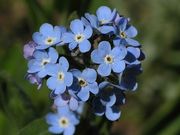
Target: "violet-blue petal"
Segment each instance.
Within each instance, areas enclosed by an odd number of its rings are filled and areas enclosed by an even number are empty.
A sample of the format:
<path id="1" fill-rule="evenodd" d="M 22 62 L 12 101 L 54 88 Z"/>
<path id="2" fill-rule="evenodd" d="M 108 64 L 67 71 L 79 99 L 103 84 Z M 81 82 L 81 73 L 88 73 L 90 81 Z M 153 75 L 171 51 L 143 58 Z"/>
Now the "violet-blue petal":
<path id="1" fill-rule="evenodd" d="M 91 48 L 91 43 L 86 39 L 84 40 L 79 44 L 79 48 L 82 53 L 88 52 Z"/>
<path id="2" fill-rule="evenodd" d="M 103 63 L 101 64 L 100 64 L 97 70 L 98 73 L 102 76 L 109 76 L 111 72 L 111 66 L 112 65 Z"/>

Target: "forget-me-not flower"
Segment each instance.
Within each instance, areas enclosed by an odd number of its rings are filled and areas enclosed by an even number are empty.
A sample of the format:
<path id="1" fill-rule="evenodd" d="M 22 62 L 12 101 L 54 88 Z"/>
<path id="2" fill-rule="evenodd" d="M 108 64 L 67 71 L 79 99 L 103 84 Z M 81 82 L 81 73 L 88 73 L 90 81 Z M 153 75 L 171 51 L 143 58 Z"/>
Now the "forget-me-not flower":
<path id="1" fill-rule="evenodd" d="M 31 59 L 28 63 L 28 73 L 37 73 L 37 75 L 41 78 L 45 77 L 47 74 L 47 68 L 48 70 L 47 66 L 51 63 L 51 64 L 54 63 L 52 64 L 56 63 L 57 59 L 58 59 L 58 55 L 57 51 L 53 48 L 52 47 L 48 49 L 48 52 L 44 51 L 42 51 L 38 50 L 33 53 L 33 59 Z"/>
<path id="2" fill-rule="evenodd" d="M 69 66 L 69 64 L 66 58 L 65 57 L 61 57 L 59 58 L 59 62 L 58 64 L 54 64 L 48 65 L 48 75 L 50 75 L 50 76 L 47 81 L 47 85 L 49 89 L 53 90 L 55 94 L 61 94 L 65 92 L 66 88 L 66 87 L 71 85 L 73 81 L 73 77 L 71 72 L 68 72 Z"/>
<path id="3" fill-rule="evenodd" d="M 103 41 L 99 43 L 98 48 L 94 50 L 91 54 L 91 58 L 94 63 L 99 64 L 97 71 L 101 76 L 109 76 L 111 72 L 111 68 L 115 73 L 119 73 L 122 72 L 125 68 L 125 61 L 123 60 L 127 53 L 126 46 L 116 47 L 111 50 L 111 46 L 109 42 L 105 41 Z"/>
<path id="4" fill-rule="evenodd" d="M 65 107 L 58 107 L 58 109 L 57 113 L 50 113 L 46 115 L 46 120 L 49 125 L 50 125 L 49 130 L 50 132 L 55 134 L 59 134 L 63 133 L 65 135 L 73 135 L 75 131 L 75 124 L 76 126 L 79 122 L 79 120 L 74 113 L 69 110 L 68 106 L 63 106 Z"/>
<path id="5" fill-rule="evenodd" d="M 87 68 L 82 71 L 82 72 L 76 69 L 71 70 L 71 73 L 72 71 L 74 77 L 75 77 L 74 81 L 72 85 L 69 89 L 71 89 L 71 90 L 76 92 L 78 97 L 83 101 L 87 101 L 89 99 L 90 93 L 90 92 L 94 94 L 97 94 L 99 89 L 98 86 L 97 81 L 96 83 L 97 74 L 95 70 L 93 69 Z"/>
<path id="6" fill-rule="evenodd" d="M 118 26 L 117 34 L 114 42 L 120 42 L 121 44 L 128 45 L 136 46 L 140 46 L 140 43 L 137 41 L 133 39 L 137 34 L 137 31 L 135 27 L 131 25 L 128 24 L 128 19 L 123 17 L 123 18 L 120 19 Z M 120 43 L 116 43 L 114 44 L 118 44 Z"/>
<path id="7" fill-rule="evenodd" d="M 78 45 L 80 52 L 84 53 L 89 51 L 91 48 L 91 44 L 89 40 L 88 40 L 92 35 L 92 29 L 89 25 L 87 26 L 84 25 L 81 20 L 77 19 L 73 20 L 70 24 L 70 28 L 72 32 L 68 32 L 64 34 L 63 38 L 63 42 L 65 43 L 69 43 L 69 49 L 72 50 L 78 46 L 76 45 Z"/>
<path id="8" fill-rule="evenodd" d="M 43 24 L 42 24 L 39 30 L 39 32 L 35 32 L 33 35 L 33 39 L 36 44 L 39 44 L 36 47 L 36 49 L 46 49 L 53 45 L 56 45 L 60 43 L 61 41 L 62 32 L 61 29 L 62 31 L 61 27 L 57 26 L 53 27 L 51 24 L 45 23 Z"/>

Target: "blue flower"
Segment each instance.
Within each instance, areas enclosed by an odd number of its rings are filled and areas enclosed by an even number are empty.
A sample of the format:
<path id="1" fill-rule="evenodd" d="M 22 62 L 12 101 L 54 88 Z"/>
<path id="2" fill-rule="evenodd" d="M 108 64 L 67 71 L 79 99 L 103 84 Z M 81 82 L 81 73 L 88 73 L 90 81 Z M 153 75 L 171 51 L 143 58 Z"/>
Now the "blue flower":
<path id="1" fill-rule="evenodd" d="M 93 109 L 95 114 L 99 116 L 103 116 L 105 113 L 105 115 L 109 120 L 114 121 L 118 119 L 120 117 L 121 113 L 118 107 L 119 105 L 123 105 L 125 102 L 125 98 L 123 92 L 119 89 L 118 89 L 111 84 L 112 83 L 107 82 L 103 82 L 99 84 L 99 89 L 100 89 L 98 94 L 93 101 Z"/>
<path id="2" fill-rule="evenodd" d="M 55 134 L 59 134 L 63 133 L 65 135 L 73 135 L 75 131 L 75 124 L 76 126 L 79 122 L 79 120 L 74 113 L 69 110 L 68 106 L 63 106 L 65 107 L 58 107 L 58 109 L 57 113 L 50 113 L 46 115 L 46 120 L 49 125 L 50 125 L 49 130 L 50 132 Z"/>
<path id="3" fill-rule="evenodd" d="M 58 64 L 54 64 L 48 65 L 48 75 L 50 75 L 50 76 L 47 81 L 47 85 L 49 89 L 53 90 L 55 94 L 61 94 L 65 92 L 66 88 L 66 86 L 70 86 L 72 84 L 73 80 L 73 78 L 72 73 L 68 72 L 69 66 L 69 64 L 66 58 L 64 57 L 60 57 L 59 62 Z"/>
<path id="4" fill-rule="evenodd" d="M 37 89 L 40 89 L 42 85 L 42 78 L 38 78 L 40 77 L 36 74 L 32 73 L 29 74 L 29 72 L 25 77 L 31 84 L 35 84 L 39 86 L 38 87 Z"/>
<path id="5" fill-rule="evenodd" d="M 126 70 L 124 71 L 120 78 L 119 83 L 119 87 L 123 90 L 132 90 L 132 91 L 136 90 L 138 85 L 137 82 L 136 78 L 138 74 L 139 75 L 142 71 L 142 69 L 140 64 L 136 65 L 131 65 L 127 66 Z"/>
<path id="6" fill-rule="evenodd" d="M 137 34 L 137 31 L 135 27 L 131 25 L 128 24 L 128 20 L 127 18 L 124 18 L 120 19 L 118 26 L 117 35 L 118 36 L 114 39 L 115 45 L 118 44 L 130 45 L 135 46 L 140 46 L 139 42 L 133 39 Z"/>
<path id="7" fill-rule="evenodd" d="M 32 41 L 28 42 L 30 43 L 25 44 L 23 49 L 24 57 L 25 59 L 29 60 L 33 58 L 33 54 L 35 50 L 35 47 L 38 45 Z"/>
<path id="8" fill-rule="evenodd" d="M 70 93 L 64 93 L 60 95 L 57 96 L 54 100 L 54 104 L 59 107 L 66 106 L 68 105 L 69 107 L 72 111 L 76 111 L 78 109 L 79 105 L 79 101 L 77 97 L 76 98 L 76 94 L 75 96 L 71 91 L 67 91 Z"/>
<path id="9" fill-rule="evenodd" d="M 62 31 L 61 27 L 57 26 L 53 27 L 51 24 L 45 23 L 42 25 L 41 26 L 39 30 L 39 32 L 35 32 L 33 35 L 33 38 L 34 42 L 38 44 L 36 47 L 36 49 L 45 49 L 53 45 L 56 45 L 60 43 L 61 41 Z"/>
<path id="10" fill-rule="evenodd" d="M 46 51 L 42 51 L 38 50 L 34 52 L 33 56 L 33 60 L 32 58 L 28 63 L 28 73 L 37 73 L 37 75 L 41 78 L 45 77 L 47 74 L 47 67 L 50 63 L 53 64 L 51 63 L 56 63 L 57 59 L 58 59 L 58 55 L 57 51 L 53 48 L 49 48 L 48 50 L 48 54 Z"/>
<path id="11" fill-rule="evenodd" d="M 63 39 L 64 43 L 69 43 L 69 49 L 72 50 L 77 47 L 78 44 L 79 48 L 80 52 L 84 53 L 89 51 L 91 48 L 91 44 L 89 40 L 88 40 L 92 35 L 92 28 L 89 26 L 85 26 L 82 22 L 81 20 L 77 19 L 76 19 L 72 21 L 70 25 L 70 28 L 72 32 L 68 32 L 64 34 Z"/>
<path id="12" fill-rule="evenodd" d="M 98 48 L 94 50 L 91 54 L 91 58 L 94 63 L 99 64 L 100 64 L 97 70 L 98 73 L 102 76 L 109 76 L 111 72 L 111 68 L 115 73 L 121 73 L 125 68 L 125 61 L 123 60 L 127 53 L 126 46 L 116 47 L 111 50 L 111 46 L 109 42 L 105 41 L 103 41 L 99 43 Z"/>
<path id="13" fill-rule="evenodd" d="M 109 7 L 105 6 L 102 6 L 98 8 L 96 12 L 97 17 L 99 22 L 100 22 L 101 25 L 106 24 L 113 23 L 113 19 L 114 20 L 116 16 L 116 12 L 117 13 L 115 9 L 112 11 L 111 10 Z"/>
<path id="14" fill-rule="evenodd" d="M 114 33 L 115 32 L 115 28 L 112 26 L 108 24 L 104 24 L 102 25 L 99 21 L 97 17 L 97 16 L 87 13 L 85 13 L 85 18 L 83 17 L 81 17 L 82 22 L 87 26 L 89 25 L 93 28 L 99 31 L 100 33 L 105 34 L 110 33 Z"/>
<path id="15" fill-rule="evenodd" d="M 98 86 L 97 81 L 96 83 L 97 74 L 95 70 L 93 69 L 88 68 L 84 69 L 82 73 L 79 70 L 75 69 L 71 70 L 71 71 L 73 74 L 75 78 L 73 83 L 72 85 L 69 89 L 76 92 L 78 97 L 83 101 L 87 101 L 89 99 L 90 93 L 90 92 L 94 94 L 97 94 L 99 89 Z"/>

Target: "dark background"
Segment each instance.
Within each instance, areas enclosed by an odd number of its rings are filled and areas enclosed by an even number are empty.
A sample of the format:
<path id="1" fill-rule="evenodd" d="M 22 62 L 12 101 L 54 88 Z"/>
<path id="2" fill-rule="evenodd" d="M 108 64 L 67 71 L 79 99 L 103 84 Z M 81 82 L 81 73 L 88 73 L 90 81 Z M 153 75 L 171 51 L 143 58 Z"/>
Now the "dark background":
<path id="1" fill-rule="evenodd" d="M 37 31 L 40 25 L 45 22 L 51 23 L 54 25 L 68 25 L 70 20 L 74 18 L 76 10 L 79 17 L 87 11 L 94 13 L 99 6 L 106 5 L 112 8 L 116 8 L 121 14 L 131 18 L 131 23 L 136 26 L 139 31 L 139 34 L 137 38 L 139 40 L 146 55 L 146 59 L 143 63 L 144 73 L 138 77 L 139 87 L 137 91 L 133 93 L 127 93 L 127 103 L 122 108 L 122 115 L 119 121 L 113 123 L 109 134 L 120 135 L 176 135 L 180 134 L 180 112 L 178 109 L 180 101 L 180 15 L 180 0 L 0 0 L 0 135 L 14 135 L 18 134 L 25 135 L 43 135 L 48 134 L 47 130 L 47 126 L 43 120 L 46 113 L 50 111 L 51 102 L 48 95 L 50 92 L 44 84 L 42 89 L 38 91 L 35 86 L 28 83 L 24 78 L 27 68 L 27 62 L 23 57 L 22 51 L 23 45 L 29 41 L 33 32 Z M 76 133 L 76 135 L 87 135 L 86 130 L 91 123 L 87 124 L 80 124 Z M 103 134 L 109 135 L 105 128 L 104 128 Z"/>

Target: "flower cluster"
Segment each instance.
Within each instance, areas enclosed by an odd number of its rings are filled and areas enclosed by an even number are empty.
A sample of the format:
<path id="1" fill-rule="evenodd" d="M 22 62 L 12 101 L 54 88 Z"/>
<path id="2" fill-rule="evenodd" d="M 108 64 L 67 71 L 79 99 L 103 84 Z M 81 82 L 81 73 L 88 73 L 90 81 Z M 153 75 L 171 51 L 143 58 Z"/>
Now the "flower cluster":
<path id="1" fill-rule="evenodd" d="M 28 61 L 28 68 L 26 77 L 30 82 L 30 83 L 38 85 L 39 90 L 44 80 L 47 86 L 51 91 L 50 97 L 54 100 L 55 112 L 47 114 L 46 119 L 47 122 L 50 126 L 49 131 L 56 134 L 62 133 L 65 135 L 73 135 L 75 131 L 75 126 L 79 123 L 80 115 L 86 102 L 91 103 L 92 107 L 91 111 L 93 111 L 96 115 L 101 116 L 105 115 L 108 120 L 113 121 L 118 120 L 121 114 L 120 106 L 125 104 L 125 92 L 137 90 L 137 86 L 136 76 L 142 72 L 141 62 L 145 57 L 141 49 L 141 45 L 135 38 L 137 34 L 136 28 L 130 24 L 130 19 L 119 15 L 117 11 L 105 6 L 102 6 L 96 10 L 96 15 L 85 13 L 84 17 L 71 21 L 69 29 L 62 26 L 56 26 L 54 28 L 51 24 L 45 23 L 40 27 L 39 32 L 35 32 L 33 35 L 33 40 L 24 46 L 24 56 Z"/>

